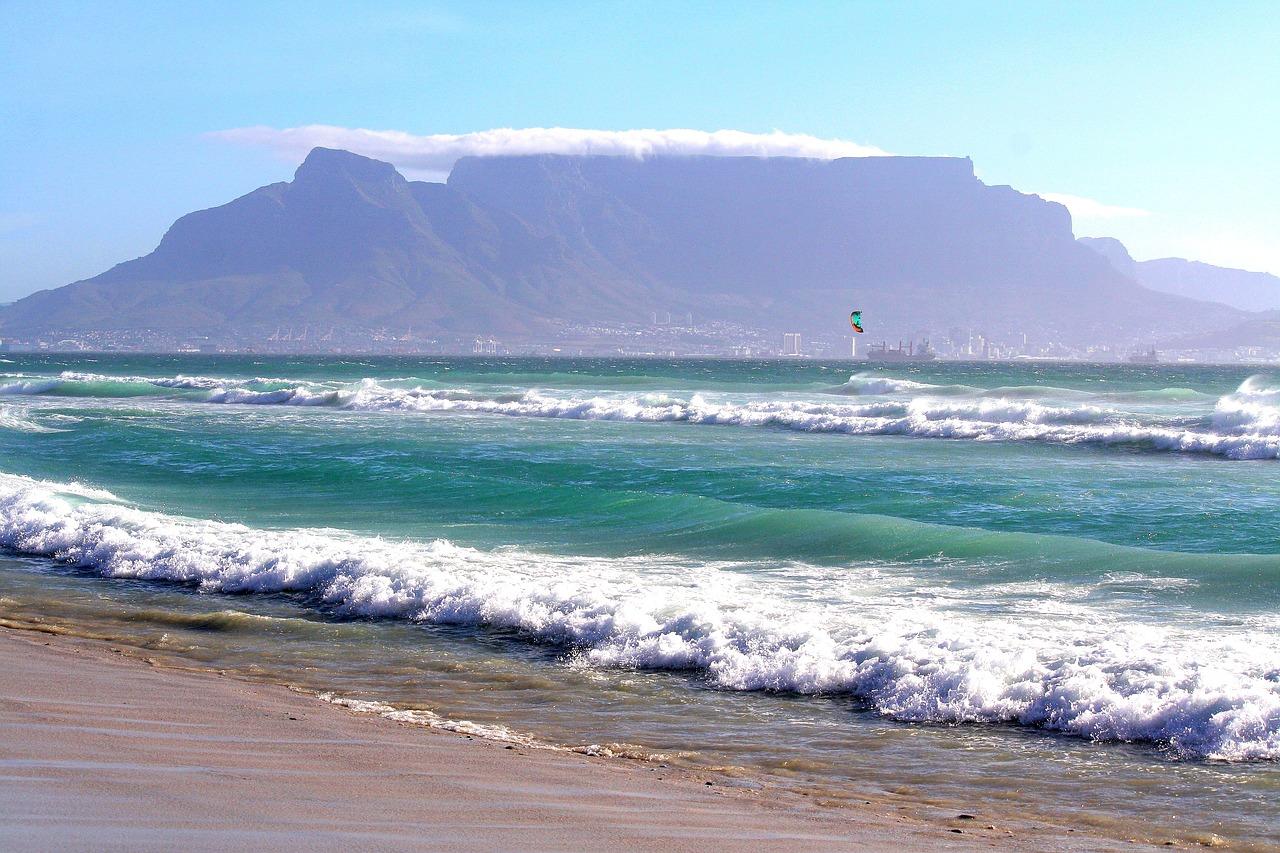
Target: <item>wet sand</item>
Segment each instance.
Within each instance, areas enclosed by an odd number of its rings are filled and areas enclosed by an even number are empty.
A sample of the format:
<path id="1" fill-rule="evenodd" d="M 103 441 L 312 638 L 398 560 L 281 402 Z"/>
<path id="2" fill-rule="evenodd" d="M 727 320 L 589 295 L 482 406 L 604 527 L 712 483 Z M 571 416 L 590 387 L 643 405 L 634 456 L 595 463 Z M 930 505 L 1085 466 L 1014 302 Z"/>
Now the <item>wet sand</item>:
<path id="1" fill-rule="evenodd" d="M 975 816 L 906 814 L 891 804 L 827 808 L 763 787 L 742 787 L 725 778 L 636 762 L 504 745 L 352 712 L 278 686 L 207 673 L 152 666 L 105 644 L 0 628 L 0 849 L 156 849 L 683 850 L 1133 850 L 1131 846 L 1046 826 L 994 825 L 975 807 Z"/>

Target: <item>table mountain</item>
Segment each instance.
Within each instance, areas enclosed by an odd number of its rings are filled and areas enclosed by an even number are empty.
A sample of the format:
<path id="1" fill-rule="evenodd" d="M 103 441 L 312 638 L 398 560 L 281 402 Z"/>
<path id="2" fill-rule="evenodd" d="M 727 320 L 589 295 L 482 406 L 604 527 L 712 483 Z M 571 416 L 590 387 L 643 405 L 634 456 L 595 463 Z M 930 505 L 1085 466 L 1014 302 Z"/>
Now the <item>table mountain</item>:
<path id="1" fill-rule="evenodd" d="M 265 186 L 220 207 L 188 214 L 173 224 L 155 251 L 89 279 L 24 298 L 0 312 L 3 331 L 149 330 L 245 335 L 287 324 L 349 328 L 408 327 L 440 334 L 494 334 L 514 338 L 546 336 L 560 323 L 647 323 L 652 312 L 693 313 L 699 321 L 724 320 L 764 330 L 796 330 L 818 335 L 843 329 L 849 307 L 862 308 L 874 328 L 894 334 L 962 327 L 995 333 L 1024 331 L 1069 341 L 1149 338 L 1193 310 L 1205 327 L 1224 327 L 1242 319 L 1232 308 L 1152 293 L 1073 238 L 1068 210 L 1038 197 L 978 181 L 968 159 L 907 157 L 854 158 L 823 161 L 789 158 L 502 156 L 461 159 L 445 184 L 406 181 L 391 165 L 343 151 L 316 148 L 288 182 Z"/>

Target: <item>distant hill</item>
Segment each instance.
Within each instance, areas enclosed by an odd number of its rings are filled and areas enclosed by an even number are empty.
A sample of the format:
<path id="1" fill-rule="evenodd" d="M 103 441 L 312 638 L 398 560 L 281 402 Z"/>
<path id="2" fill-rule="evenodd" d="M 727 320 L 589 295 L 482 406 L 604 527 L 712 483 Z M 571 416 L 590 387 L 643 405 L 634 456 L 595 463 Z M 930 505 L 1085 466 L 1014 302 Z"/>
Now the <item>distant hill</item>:
<path id="1" fill-rule="evenodd" d="M 1211 349 L 1230 350 L 1243 347 L 1258 347 L 1268 349 L 1280 348 L 1280 310 L 1247 315 L 1247 319 L 1225 328 L 1208 330 L 1187 330 L 1170 335 L 1161 342 L 1161 346 L 1174 349 Z"/>
<path id="2" fill-rule="evenodd" d="M 723 320 L 761 329 L 843 334 L 849 307 L 862 308 L 875 329 L 890 335 L 961 328 L 1079 342 L 1147 339 L 1194 311 L 1202 328 L 1224 328 L 1243 319 L 1235 309 L 1154 294 L 1073 238 L 1069 213 L 1063 206 L 977 179 L 967 158 L 878 157 L 824 161 L 784 158 L 534 156 L 463 158 L 444 184 L 408 182 L 391 165 L 342 151 L 317 148 L 300 165 L 292 182 L 267 185 L 218 208 L 187 214 L 172 225 L 155 251 L 89 279 L 27 297 L 0 311 L 3 331 L 136 329 L 254 334 L 285 324 L 352 329 L 395 327 L 444 334 L 495 334 L 514 339 L 546 335 L 559 324 L 647 322 L 652 312 L 692 312 L 700 321 Z"/>
<path id="3" fill-rule="evenodd" d="M 1081 242 L 1108 259 L 1117 270 L 1152 290 L 1197 299 L 1215 301 L 1247 311 L 1261 311 L 1280 310 L 1280 277 L 1265 273 L 1228 268 L 1177 258 L 1164 258 L 1146 261 L 1135 261 L 1121 242 L 1112 238 L 1079 238 Z"/>

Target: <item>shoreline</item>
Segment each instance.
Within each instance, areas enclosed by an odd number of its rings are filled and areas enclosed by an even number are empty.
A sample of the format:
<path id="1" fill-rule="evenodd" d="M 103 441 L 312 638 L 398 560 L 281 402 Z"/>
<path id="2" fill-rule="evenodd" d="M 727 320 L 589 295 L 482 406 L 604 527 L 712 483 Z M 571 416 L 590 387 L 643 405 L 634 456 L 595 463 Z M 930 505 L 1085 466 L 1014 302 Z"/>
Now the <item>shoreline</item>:
<path id="1" fill-rule="evenodd" d="M 109 642 L 6 627 L 0 629 L 0 848 L 85 849 L 224 848 L 327 849 L 580 849 L 741 850 L 1118 850 L 1133 845 L 1058 826 L 989 817 L 978 807 L 971 819 L 920 804 L 828 804 L 702 771 L 504 743 L 345 708 L 281 685 L 146 661 Z"/>

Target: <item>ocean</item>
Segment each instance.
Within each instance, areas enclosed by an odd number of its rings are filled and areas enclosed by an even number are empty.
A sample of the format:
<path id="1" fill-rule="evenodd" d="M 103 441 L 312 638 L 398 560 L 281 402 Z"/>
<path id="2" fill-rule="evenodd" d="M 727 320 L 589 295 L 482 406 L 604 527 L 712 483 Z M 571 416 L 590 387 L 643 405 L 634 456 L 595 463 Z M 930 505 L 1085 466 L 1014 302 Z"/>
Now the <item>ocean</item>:
<path id="1" fill-rule="evenodd" d="M 280 682 L 359 709 L 516 743 L 720 769 L 740 785 L 768 782 L 831 803 L 866 800 L 988 808 L 1086 825 L 1122 837 L 1280 846 L 1280 377 L 1237 366 L 948 363 L 884 366 L 856 362 L 1 354 L 0 359 L 0 624 L 107 639 L 159 660 Z"/>

